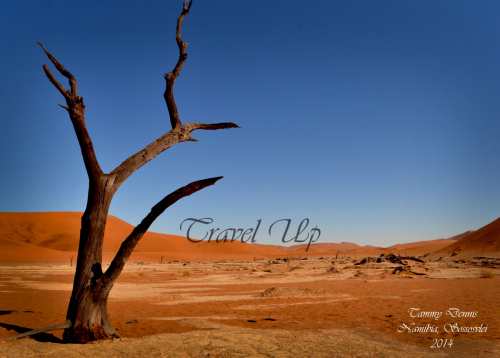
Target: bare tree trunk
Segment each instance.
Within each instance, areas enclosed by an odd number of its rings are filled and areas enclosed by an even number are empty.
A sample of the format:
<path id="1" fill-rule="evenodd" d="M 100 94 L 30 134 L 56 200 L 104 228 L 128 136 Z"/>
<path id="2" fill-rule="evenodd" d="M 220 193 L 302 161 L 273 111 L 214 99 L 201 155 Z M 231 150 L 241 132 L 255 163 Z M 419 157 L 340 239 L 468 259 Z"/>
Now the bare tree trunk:
<path id="1" fill-rule="evenodd" d="M 82 97 L 78 95 L 76 79 L 39 43 L 52 63 L 61 74 L 69 80 L 70 89 L 65 89 L 52 74 L 47 66 L 42 66 L 49 80 L 65 98 L 67 106 L 59 105 L 67 110 L 75 130 L 89 179 L 89 188 L 87 206 L 81 221 L 80 239 L 73 288 L 67 313 L 67 321 L 59 325 L 47 327 L 25 333 L 24 336 L 47 330 L 65 329 L 63 336 L 65 341 L 79 343 L 119 337 L 112 325 L 107 310 L 107 300 L 114 283 L 122 271 L 133 250 L 155 219 L 171 205 L 182 198 L 213 184 L 223 177 L 210 178 L 191 183 L 169 194 L 151 209 L 151 211 L 123 242 L 113 261 L 104 274 L 102 270 L 102 253 L 104 234 L 108 213 L 113 196 L 126 179 L 142 166 L 161 153 L 177 143 L 197 140 L 191 137 L 193 130 L 214 130 L 228 128 L 239 128 L 236 124 L 230 123 L 203 124 L 197 123 L 181 124 L 173 95 L 173 86 L 187 58 L 186 50 L 187 44 L 181 40 L 181 22 L 190 10 L 193 1 L 184 0 L 183 10 L 177 21 L 176 38 L 179 49 L 179 59 L 173 71 L 165 75 L 166 87 L 164 96 L 169 114 L 172 130 L 162 136 L 129 158 L 108 174 L 102 172 L 93 148 L 92 142 L 86 128 L 84 117 L 85 107 Z"/>
<path id="2" fill-rule="evenodd" d="M 87 286 L 82 288 L 80 296 L 75 299 L 72 297 L 66 318 L 71 321 L 72 325 L 64 330 L 63 340 L 74 343 L 85 343 L 98 340 L 121 337 L 112 326 L 107 309 L 107 303 L 109 292 L 103 296 L 102 289 L 98 286 L 97 280 L 91 279 L 91 283 Z M 101 270 L 100 264 L 95 264 L 95 270 Z"/>
<path id="3" fill-rule="evenodd" d="M 97 285 L 97 279 L 102 276 L 102 249 L 108 212 L 112 197 L 111 193 L 107 195 L 107 180 L 99 178 L 96 183 L 90 185 L 87 208 L 82 217 L 79 250 L 72 292 L 66 318 L 72 322 L 72 326 L 65 329 L 64 340 L 75 343 L 81 343 L 108 338 L 119 337 L 111 324 L 107 311 L 107 294 L 104 298 Z"/>

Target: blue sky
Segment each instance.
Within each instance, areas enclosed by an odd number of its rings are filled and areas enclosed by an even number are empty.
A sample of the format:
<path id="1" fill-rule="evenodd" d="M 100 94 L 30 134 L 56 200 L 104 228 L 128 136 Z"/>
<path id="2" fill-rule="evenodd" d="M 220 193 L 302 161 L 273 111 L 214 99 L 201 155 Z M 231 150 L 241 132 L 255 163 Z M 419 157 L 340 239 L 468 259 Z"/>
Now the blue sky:
<path id="1" fill-rule="evenodd" d="M 222 175 L 224 180 L 171 206 L 152 226 L 153 231 L 182 235 L 179 225 L 186 218 L 213 218 L 212 228 L 250 228 L 263 221 L 256 238 L 258 243 L 281 244 L 281 235 L 268 236 L 267 230 L 276 219 L 292 219 L 291 231 L 306 217 L 323 232 L 318 242 L 351 242 L 381 246 L 448 237 L 483 226 L 500 216 L 500 3 L 496 1 L 211 1 L 195 0 L 183 24 L 182 40 L 189 43 L 187 61 L 175 85 L 174 93 L 182 122 L 235 122 L 241 129 L 195 132 L 198 143 L 179 143 L 140 169 L 118 190 L 109 213 L 136 225 L 163 196 L 192 181 Z M 182 9 L 182 1 L 49 1 L 3 2 L 0 6 L 0 69 L 0 166 L 0 211 L 84 211 L 87 195 L 87 178 L 77 141 L 66 112 L 56 105 L 65 100 L 46 78 L 41 65 L 50 63 L 36 41 L 40 41 L 76 78 L 86 105 L 86 121 L 101 167 L 107 172 L 170 129 L 167 109 L 163 99 L 164 84 L 163 74 L 172 70 L 179 56 L 175 38 L 175 22 Z"/>

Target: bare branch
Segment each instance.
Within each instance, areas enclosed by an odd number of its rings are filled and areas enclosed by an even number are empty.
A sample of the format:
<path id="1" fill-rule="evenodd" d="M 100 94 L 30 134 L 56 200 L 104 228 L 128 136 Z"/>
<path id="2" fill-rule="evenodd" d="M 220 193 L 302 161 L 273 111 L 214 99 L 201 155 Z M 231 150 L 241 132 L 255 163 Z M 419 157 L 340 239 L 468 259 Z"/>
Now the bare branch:
<path id="1" fill-rule="evenodd" d="M 68 111 L 79 143 L 86 168 L 89 178 L 96 180 L 102 173 L 102 171 L 96 157 L 91 139 L 86 128 L 84 117 L 85 107 L 83 102 L 83 98 L 77 95 L 77 84 L 76 80 L 71 73 L 64 68 L 44 47 L 39 41 L 38 43 L 55 66 L 64 76 L 68 78 L 71 87 L 71 91 L 64 88 L 57 80 L 46 65 L 43 65 L 44 70 L 49 80 L 59 91 L 64 97 L 66 99 L 67 107 L 59 104 L 60 106 Z"/>
<path id="2" fill-rule="evenodd" d="M 37 41 L 37 42 L 43 49 L 51 61 L 60 73 L 64 76 L 69 79 L 69 83 L 71 88 L 71 92 L 74 96 L 78 96 L 77 89 L 77 84 L 76 80 L 72 74 L 63 67 L 44 47 L 41 43 Z"/>
<path id="3" fill-rule="evenodd" d="M 198 141 L 190 136 L 191 132 L 198 129 L 213 130 L 231 128 L 241 128 L 237 125 L 232 123 L 202 124 L 196 123 L 187 123 L 186 125 L 182 125 L 174 130 L 170 131 L 127 159 L 109 174 L 113 181 L 114 190 L 116 191 L 126 179 L 142 166 L 167 149 L 178 143 L 188 141 Z"/>
<path id="4" fill-rule="evenodd" d="M 177 27 L 176 40 L 180 51 L 179 59 L 173 71 L 165 75 L 166 85 L 166 90 L 164 96 L 168 109 L 172 126 L 172 130 L 127 159 L 110 173 L 113 183 L 115 192 L 129 176 L 143 165 L 170 147 L 177 143 L 187 141 L 198 141 L 190 136 L 191 132 L 197 129 L 214 130 L 228 128 L 239 128 L 236 124 L 230 123 L 205 124 L 193 123 L 189 123 L 183 126 L 179 118 L 177 109 L 173 95 L 173 85 L 180 72 L 187 57 L 185 49 L 188 44 L 183 42 L 181 38 L 181 29 L 182 21 L 190 10 L 193 1 L 185 0 L 183 4 L 183 10 L 177 21 Z"/>
<path id="5" fill-rule="evenodd" d="M 167 149 L 180 142 L 187 141 L 189 136 L 177 130 L 176 131 L 172 130 L 162 136 L 148 145 L 143 149 L 131 156 L 117 167 L 109 174 L 112 179 L 112 182 L 114 186 L 114 192 L 118 189 L 124 181 L 138 169 L 145 164 Z"/>
<path id="6" fill-rule="evenodd" d="M 99 163 L 96 156 L 90 136 L 88 132 L 85 124 L 83 115 L 84 107 L 82 102 L 83 109 L 79 108 L 80 112 L 75 112 L 73 108 L 70 109 L 70 117 L 72 121 L 75 132 L 81 149 L 82 155 L 84 162 L 89 178 L 92 178 L 92 180 L 97 180 L 103 173 Z"/>
<path id="7" fill-rule="evenodd" d="M 179 200 L 196 192 L 206 187 L 214 184 L 223 177 L 210 178 L 193 182 L 183 187 L 178 189 L 165 197 L 151 209 L 150 213 L 145 217 L 139 225 L 135 227 L 131 234 L 125 239 L 111 264 L 102 278 L 102 284 L 110 290 L 114 281 L 118 278 L 125 264 L 141 238 L 155 220 L 159 216 L 170 206 Z"/>
<path id="8" fill-rule="evenodd" d="M 42 328 L 37 329 L 20 334 L 19 335 L 6 338 L 0 339 L 0 341 L 4 341 L 14 339 L 18 339 L 23 337 L 30 336 L 41 333 L 45 332 L 50 331 L 65 329 L 71 327 L 71 322 L 70 320 L 66 320 L 66 321 L 57 325 L 50 326 Z"/>
<path id="9" fill-rule="evenodd" d="M 183 10 L 177 21 L 176 34 L 176 41 L 178 45 L 180 54 L 179 59 L 173 71 L 174 76 L 175 76 L 174 80 L 179 75 L 183 65 L 187 57 L 187 54 L 185 50 L 189 43 L 184 43 L 181 38 L 181 28 L 182 22 L 185 17 L 190 10 L 192 4 L 192 0 L 190 2 L 188 7 L 186 7 L 187 0 L 185 0 L 183 4 Z"/>
<path id="10" fill-rule="evenodd" d="M 172 126 L 172 130 L 147 146 L 142 150 L 131 156 L 110 173 L 113 182 L 115 192 L 129 176 L 143 165 L 170 147 L 177 143 L 187 141 L 198 141 L 190 136 L 191 132 L 198 129 L 213 130 L 228 128 L 239 128 L 236 124 L 230 123 L 205 124 L 193 123 L 189 123 L 183 126 L 179 118 L 173 94 L 173 83 L 178 76 L 187 56 L 185 49 L 187 44 L 181 41 L 181 27 L 182 21 L 189 11 L 193 2 L 191 0 L 187 6 L 187 0 L 183 4 L 183 10 L 177 21 L 177 34 L 176 38 L 179 48 L 180 54 L 179 59 L 174 71 L 165 75 L 167 86 L 165 93 L 165 99 L 168 108 Z"/>
<path id="11" fill-rule="evenodd" d="M 174 83 L 180 72 L 187 58 L 186 48 L 188 44 L 183 42 L 181 38 L 181 29 L 182 21 L 190 10 L 192 4 L 192 0 L 189 1 L 189 5 L 185 6 L 188 0 L 185 0 L 183 4 L 183 10 L 177 21 L 176 35 L 176 39 L 179 49 L 179 59 L 173 71 L 164 75 L 166 82 L 166 89 L 164 93 L 165 102 L 166 102 L 169 113 L 172 129 L 174 129 L 181 124 L 178 113 L 173 94 L 173 89 Z"/>

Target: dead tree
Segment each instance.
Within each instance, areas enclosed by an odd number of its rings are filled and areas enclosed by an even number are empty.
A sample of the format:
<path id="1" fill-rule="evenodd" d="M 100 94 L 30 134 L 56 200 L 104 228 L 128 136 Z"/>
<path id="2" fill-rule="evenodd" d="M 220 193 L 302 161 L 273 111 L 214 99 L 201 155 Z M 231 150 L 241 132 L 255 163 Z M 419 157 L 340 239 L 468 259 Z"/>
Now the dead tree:
<path id="1" fill-rule="evenodd" d="M 70 266 L 72 267 L 73 257 L 72 255 L 70 258 L 71 262 Z"/>
<path id="2" fill-rule="evenodd" d="M 12 338 L 58 329 L 65 329 L 63 336 L 65 341 L 79 343 L 120 337 L 111 324 L 107 309 L 107 300 L 114 283 L 122 271 L 134 248 L 156 218 L 170 206 L 180 199 L 213 184 L 223 177 L 210 178 L 193 182 L 169 194 L 154 206 L 151 211 L 124 241 L 106 272 L 102 271 L 102 252 L 104 235 L 108 212 L 113 196 L 119 188 L 135 171 L 161 153 L 177 143 L 196 140 L 190 136 L 194 130 L 215 130 L 229 128 L 239 128 L 236 124 L 230 123 L 205 124 L 195 123 L 181 124 L 173 94 L 173 86 L 187 58 L 186 50 L 187 44 L 181 40 L 181 26 L 183 20 L 190 10 L 193 1 L 184 0 L 182 12 L 177 21 L 176 40 L 179 50 L 179 58 L 172 72 L 165 74 L 166 87 L 164 97 L 168 110 L 172 129 L 126 160 L 109 173 L 104 173 L 99 164 L 84 120 L 85 104 L 77 89 L 77 82 L 74 76 L 67 70 L 39 43 L 57 70 L 69 80 L 70 89 L 64 88 L 59 82 L 46 65 L 42 65 L 46 75 L 50 81 L 62 95 L 66 102 L 66 106 L 59 105 L 68 112 L 79 143 L 89 180 L 88 202 L 81 220 L 80 239 L 73 288 L 65 322 L 58 325 L 39 329 Z"/>
<path id="3" fill-rule="evenodd" d="M 162 264 L 164 256 L 162 255 L 160 259 L 160 264 Z"/>

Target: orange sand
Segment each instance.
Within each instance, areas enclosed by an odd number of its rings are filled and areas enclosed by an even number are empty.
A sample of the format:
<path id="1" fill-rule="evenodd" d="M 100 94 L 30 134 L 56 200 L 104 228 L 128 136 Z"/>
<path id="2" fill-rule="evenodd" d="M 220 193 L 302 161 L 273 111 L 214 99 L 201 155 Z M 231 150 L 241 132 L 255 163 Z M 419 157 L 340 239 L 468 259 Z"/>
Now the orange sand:
<path id="1" fill-rule="evenodd" d="M 148 232 L 140 242 L 113 289 L 109 301 L 109 311 L 113 326 L 125 337 L 138 337 L 164 333 L 178 333 L 209 329 L 215 323 L 228 327 L 292 332 L 303 338 L 312 332 L 329 332 L 334 329 L 375 332 L 402 342 L 430 349 L 434 339 L 455 339 L 454 347 L 447 350 L 451 354 L 468 352 L 489 354 L 479 342 L 500 341 L 500 323 L 498 268 L 489 268 L 492 278 L 479 278 L 483 269 L 457 260 L 451 255 L 458 249 L 460 255 L 496 256 L 499 250 L 500 224 L 498 220 L 475 232 L 453 238 L 398 245 L 382 248 L 345 243 L 338 244 L 314 243 L 306 254 L 304 246 L 285 248 L 275 245 L 252 245 L 239 243 L 192 243 L 183 237 Z M 75 268 L 68 266 L 72 255 L 76 261 L 81 213 L 0 213 L 0 265 L 0 297 L 0 339 L 29 330 L 64 322 Z M 442 261 L 422 264 L 410 262 L 413 271 L 426 273 L 423 277 L 407 271 L 397 275 L 391 273 L 397 265 L 389 263 L 354 266 L 355 260 L 392 252 L 410 256 L 431 253 L 426 259 L 439 255 L 446 258 Z M 104 265 L 110 262 L 121 243 L 132 230 L 132 226 L 110 215 L 106 229 L 104 245 Z M 443 316 L 439 321 L 429 318 L 411 318 L 409 308 L 420 308 L 426 311 L 445 311 L 450 308 L 477 312 L 477 317 L 455 319 Z M 325 292 L 317 296 L 260 297 L 259 293 L 273 287 L 320 289 Z M 463 326 L 489 326 L 486 333 L 444 333 L 443 324 L 456 322 Z M 439 333 L 399 333 L 397 329 L 405 323 L 423 326 L 429 324 L 441 327 Z M 62 338 L 62 331 L 39 335 L 34 339 L 53 341 Z M 309 259 L 284 263 L 273 259 L 300 256 Z M 325 273 L 333 261 L 342 271 L 337 274 Z M 150 261 L 152 265 L 137 265 L 136 261 Z M 158 264 L 162 255 L 164 264 Z"/>
<path id="2" fill-rule="evenodd" d="M 310 331 L 334 328 L 338 329 L 376 331 L 401 341 L 428 347 L 433 343 L 432 338 L 454 339 L 458 345 L 462 339 L 500 341 L 500 312 L 498 308 L 500 286 L 495 279 L 468 278 L 458 279 L 435 279 L 424 277 L 409 278 L 389 274 L 352 277 L 353 271 L 347 274 L 348 278 L 338 279 L 312 268 L 319 263 L 311 262 L 303 269 L 289 273 L 287 266 L 273 266 L 273 274 L 237 270 L 247 264 L 228 264 L 196 266 L 187 266 L 191 273 L 187 278 L 181 272 L 186 268 L 180 264 L 153 265 L 147 266 L 129 265 L 129 270 L 121 275 L 114 288 L 119 294 L 109 299 L 109 313 L 114 326 L 123 337 L 138 337 L 162 333 L 184 332 L 198 329 L 185 323 L 185 319 L 197 317 L 226 325 L 262 329 L 278 329 L 292 331 Z M 0 268 L 0 300 L 2 308 L 0 320 L 0 338 L 11 336 L 25 329 L 32 329 L 64 322 L 72 279 L 69 267 L 25 266 L 18 268 Z M 422 326 L 428 324 L 442 326 L 448 322 L 467 326 L 488 325 L 487 333 L 465 334 L 437 333 L 398 333 L 397 329 L 404 323 Z M 275 298 L 258 297 L 258 293 L 270 287 L 303 287 L 325 290 L 325 295 L 307 297 Z M 419 308 L 423 311 L 445 311 L 450 308 L 458 308 L 463 311 L 478 311 L 477 318 L 453 318 L 444 316 L 438 320 L 431 318 L 410 318 L 409 308 Z M 53 336 L 62 338 L 62 331 L 55 331 Z M 49 282 L 53 289 L 42 289 Z M 50 334 L 45 334 L 46 339 L 54 340 Z M 142 271 L 145 275 L 136 275 Z M 127 323 L 134 320 L 138 323 Z"/>

